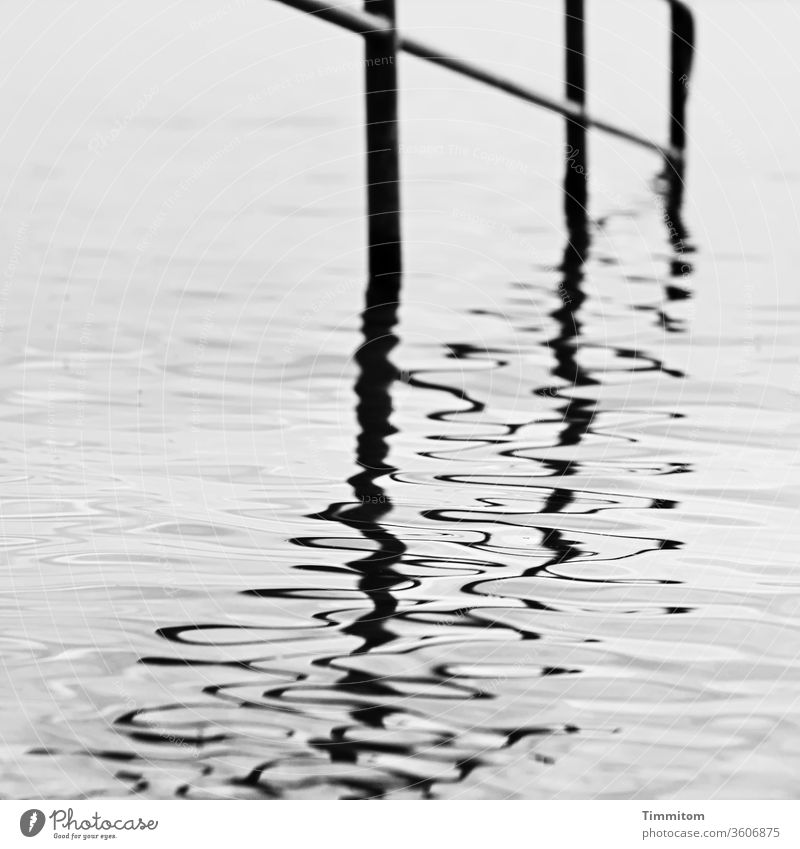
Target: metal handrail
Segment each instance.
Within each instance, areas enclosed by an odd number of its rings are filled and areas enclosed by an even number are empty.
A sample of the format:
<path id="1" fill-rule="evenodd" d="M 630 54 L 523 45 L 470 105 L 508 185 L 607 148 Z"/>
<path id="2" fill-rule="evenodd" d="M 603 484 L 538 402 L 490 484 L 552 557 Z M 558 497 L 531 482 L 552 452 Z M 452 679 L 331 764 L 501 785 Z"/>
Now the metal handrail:
<path id="1" fill-rule="evenodd" d="M 682 145 L 664 145 L 607 121 L 593 117 L 587 113 L 581 102 L 571 99 L 558 99 L 539 93 L 532 88 L 502 75 L 479 67 L 472 62 L 436 47 L 432 47 L 417 39 L 397 33 L 397 49 L 510 94 L 520 99 L 571 119 L 579 120 L 583 125 L 653 150 L 668 158 L 679 159 L 682 155 Z M 332 6 L 322 0 L 277 0 L 280 2 L 362 36 L 389 34 L 395 31 L 391 19 L 365 11 Z M 685 52 L 676 44 L 676 40 L 691 52 L 693 48 L 692 13 L 682 0 L 667 0 L 673 11 L 673 19 L 680 17 L 683 25 L 672 29 L 676 37 L 673 41 L 673 68 L 677 53 Z"/>
<path id="2" fill-rule="evenodd" d="M 329 5 L 325 0 L 277 0 L 284 4 L 364 37 L 366 49 L 366 98 L 369 254 L 370 276 L 400 273 L 401 266 L 400 239 L 399 160 L 396 53 L 404 52 L 500 90 L 566 118 L 570 157 L 566 181 L 573 201 L 586 209 L 586 129 L 594 129 L 654 151 L 665 158 L 669 178 L 677 184 L 682 181 L 686 140 L 686 106 L 688 95 L 688 81 L 694 53 L 694 24 L 692 12 L 683 0 L 667 0 L 671 10 L 670 138 L 666 145 L 587 113 L 585 102 L 584 0 L 565 0 L 566 82 L 564 100 L 547 96 L 526 85 L 481 67 L 468 60 L 399 33 L 396 28 L 395 0 L 364 0 L 364 10 Z"/>

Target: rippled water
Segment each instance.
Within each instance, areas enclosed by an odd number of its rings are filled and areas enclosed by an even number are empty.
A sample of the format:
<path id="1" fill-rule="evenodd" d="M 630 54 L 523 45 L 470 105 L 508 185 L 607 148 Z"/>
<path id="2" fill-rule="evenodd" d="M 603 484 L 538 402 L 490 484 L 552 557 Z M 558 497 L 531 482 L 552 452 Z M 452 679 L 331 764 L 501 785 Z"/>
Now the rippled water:
<path id="1" fill-rule="evenodd" d="M 561 212 L 560 122 L 408 62 L 404 122 L 406 265 L 400 307 L 363 308 L 364 266 L 359 79 L 352 40 L 272 6 L 178 7 L 144 17 L 143 29 L 109 55 L 101 45 L 135 13 L 119 9 L 87 36 L 66 11 L 29 57 L 20 46 L 5 63 L 6 95 L 25 93 L 2 146 L 4 267 L 0 422 L 3 434 L 1 792 L 5 797 L 302 798 L 797 797 L 799 654 L 798 299 L 794 159 L 787 109 L 797 70 L 744 8 L 731 14 L 727 33 L 716 27 L 720 3 L 698 3 L 704 25 L 693 106 L 694 144 L 684 218 L 665 210 L 654 158 L 597 138 L 591 150 L 592 219 L 586 234 L 565 232 Z M 651 80 L 626 72 L 643 104 L 636 116 L 660 133 L 664 106 L 646 100 Z M 39 84 L 30 90 L 30 66 L 65 32 L 73 34 Z M 598 102 L 608 115 L 627 105 L 602 64 Z M 761 56 L 774 62 L 757 104 L 743 94 Z M 298 70 L 299 46 L 311 44 L 331 68 Z M 798 25 L 797 14 L 779 2 L 765 4 L 785 28 Z M 529 46 L 505 35 L 511 68 Z M 746 62 L 732 48 L 745 30 L 751 40 Z M 559 23 L 541 6 L 542 39 Z M 653 57 L 631 45 L 643 75 Z M 291 47 L 262 56 L 269 38 Z M 615 52 L 604 30 L 596 47 Z"/>

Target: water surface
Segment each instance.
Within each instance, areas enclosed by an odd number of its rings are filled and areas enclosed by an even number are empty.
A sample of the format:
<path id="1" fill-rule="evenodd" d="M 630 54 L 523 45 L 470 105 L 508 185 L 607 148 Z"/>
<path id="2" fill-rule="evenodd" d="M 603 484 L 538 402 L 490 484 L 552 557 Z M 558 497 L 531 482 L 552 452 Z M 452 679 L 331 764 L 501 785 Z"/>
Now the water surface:
<path id="1" fill-rule="evenodd" d="M 2 92 L 18 109 L 2 138 L 4 281 L 0 291 L 2 472 L 1 793 L 4 797 L 297 798 L 611 798 L 796 797 L 798 755 L 798 358 L 796 125 L 790 110 L 798 69 L 775 33 L 797 31 L 797 12 L 784 2 L 726 4 L 698 2 L 701 51 L 692 96 L 693 143 L 684 211 L 666 210 L 658 161 L 618 143 L 591 138 L 591 215 L 585 232 L 565 229 L 561 207 L 561 122 L 408 60 L 403 120 L 406 263 L 400 306 L 364 306 L 363 145 L 357 43 L 272 4 L 106 10 L 92 31 L 68 8 L 39 35 L 32 6 L 7 29 Z M 641 46 L 663 34 L 664 16 L 610 1 L 614 18 L 592 21 L 597 111 L 661 134 L 666 56 Z M 544 4 L 502 4 L 510 23 L 480 42 L 481 4 L 427 27 L 417 2 L 403 7 L 408 23 L 430 38 L 467 48 L 510 73 L 535 75 L 549 91 L 558 87 L 557 16 Z M 614 70 L 621 44 L 630 46 L 630 67 Z"/>

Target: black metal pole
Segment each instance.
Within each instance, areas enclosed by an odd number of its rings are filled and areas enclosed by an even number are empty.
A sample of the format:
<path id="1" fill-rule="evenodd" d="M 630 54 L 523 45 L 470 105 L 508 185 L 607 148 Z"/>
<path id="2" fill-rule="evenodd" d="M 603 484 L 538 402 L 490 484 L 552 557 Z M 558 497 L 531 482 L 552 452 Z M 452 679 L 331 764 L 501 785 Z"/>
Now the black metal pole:
<path id="1" fill-rule="evenodd" d="M 689 95 L 690 77 L 694 53 L 694 20 L 691 11 L 681 2 L 670 0 L 671 16 L 670 61 L 670 151 L 666 158 L 665 174 L 667 182 L 666 202 L 669 220 L 677 220 L 680 216 L 684 189 L 685 167 L 685 150 L 687 142 L 686 109 Z"/>
<path id="2" fill-rule="evenodd" d="M 565 94 L 568 99 L 578 103 L 581 107 L 585 107 L 585 27 L 584 0 L 565 0 L 565 31 L 566 53 L 566 81 Z"/>
<path id="3" fill-rule="evenodd" d="M 588 165 L 586 123 L 578 118 L 566 117 L 566 130 L 565 211 L 569 230 L 573 229 L 572 225 L 576 218 L 585 221 L 587 210 L 587 187 Z M 586 98 L 584 0 L 565 0 L 565 94 L 568 100 L 578 104 L 582 112 L 585 108 Z M 584 227 L 579 220 L 577 229 L 583 231 Z"/>
<path id="4" fill-rule="evenodd" d="M 397 33 L 395 27 L 395 0 L 364 0 L 365 12 L 381 17 L 391 25 L 365 34 L 366 137 L 367 147 L 367 204 L 370 277 L 399 274 L 402 268 L 400 212 L 398 113 L 397 68 Z"/>
<path id="5" fill-rule="evenodd" d="M 689 83 L 694 51 L 694 23 L 691 11 L 684 4 L 672 2 L 671 7 L 671 75 L 670 98 L 670 144 L 675 151 L 682 154 L 685 149 L 687 136 L 686 127 L 686 108 L 689 90 Z"/>
<path id="6" fill-rule="evenodd" d="M 581 115 L 581 111 L 573 102 L 550 97 L 516 81 L 480 67 L 468 60 L 398 33 L 397 38 L 397 50 L 416 57 L 510 94 L 523 101 L 534 104 L 558 114 L 581 118 L 586 126 L 657 152 L 664 156 L 669 155 L 669 148 L 637 133 L 587 114 Z M 357 9 L 330 5 L 330 0 L 277 0 L 284 4 L 310 14 L 317 18 L 361 35 L 366 35 L 391 29 L 384 17 Z"/>

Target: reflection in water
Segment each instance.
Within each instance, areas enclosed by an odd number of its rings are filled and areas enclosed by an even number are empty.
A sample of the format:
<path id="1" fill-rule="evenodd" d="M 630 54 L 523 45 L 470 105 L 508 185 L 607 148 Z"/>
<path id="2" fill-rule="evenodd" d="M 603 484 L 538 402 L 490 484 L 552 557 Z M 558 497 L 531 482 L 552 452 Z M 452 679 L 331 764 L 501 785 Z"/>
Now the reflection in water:
<path id="1" fill-rule="evenodd" d="M 642 192 L 644 175 L 622 141 L 586 162 L 586 139 L 575 130 L 564 166 L 566 235 L 548 186 L 556 174 L 537 171 L 555 140 L 546 123 L 521 105 L 469 85 L 410 89 L 405 158 L 412 259 L 397 311 L 399 278 L 371 285 L 362 307 L 358 123 L 364 103 L 334 36 L 318 44 L 320 62 L 343 73 L 306 76 L 307 85 L 264 85 L 262 27 L 249 42 L 230 19 L 230 72 L 197 92 L 197 78 L 154 65 L 146 73 L 170 81 L 100 152 L 71 141 L 70 123 L 86 102 L 85 135 L 106 138 L 124 110 L 98 81 L 48 118 L 54 131 L 40 134 L 36 103 L 1 153 L 11 201 L 4 215 L 7 283 L 1 299 L 3 448 L 0 796 L 17 798 L 741 797 L 788 794 L 796 787 L 797 681 L 800 666 L 796 435 L 800 431 L 791 239 L 765 225 L 765 210 L 791 213 L 791 136 L 763 129 L 781 123 L 776 97 L 753 102 L 764 121 L 739 120 L 731 109 L 754 82 L 746 61 L 701 79 L 701 102 L 715 105 L 697 111 L 696 149 L 714 150 L 714 165 L 692 170 L 703 200 L 703 248 L 682 215 L 683 184 L 673 170 Z M 732 25 L 718 39 L 710 27 L 707 56 L 726 60 L 738 23 L 733 4 L 705 3 Z M 271 56 L 271 79 L 300 81 L 294 56 Z M 629 82 L 632 109 L 636 90 L 656 92 L 659 62 L 645 62 L 654 75 Z M 181 10 L 163 33 L 188 34 Z M 741 141 L 737 152 L 718 119 L 729 119 Z M 198 57 L 207 53 L 208 30 L 196 30 Z M 519 7 L 522 33 L 536 4 Z M 522 38 L 505 59 L 530 54 Z M 299 37 L 315 25 L 299 18 Z"/>
<path id="2" fill-rule="evenodd" d="M 458 403 L 455 409 L 428 409 L 427 418 L 449 431 L 430 435 L 437 449 L 419 451 L 419 456 L 448 466 L 459 454 L 438 447 L 462 442 L 467 450 L 495 452 L 465 476 L 446 468 L 433 477 L 444 499 L 417 510 L 391 500 L 387 483 L 402 484 L 407 474 L 391 460 L 392 388 L 400 373 L 390 358 L 395 348 L 400 275 L 384 275 L 370 283 L 362 319 L 363 340 L 356 352 L 356 472 L 348 481 L 354 500 L 334 503 L 307 518 L 357 535 L 296 535 L 289 542 L 303 550 L 340 555 L 349 548 L 359 555 L 340 564 L 297 564 L 294 585 L 250 587 L 242 596 L 266 606 L 259 625 L 208 623 L 161 627 L 159 637 L 182 647 L 178 657 L 155 656 L 142 659 L 150 668 L 195 668 L 211 678 L 201 692 L 214 701 L 273 718 L 277 744 L 258 740 L 250 753 L 247 738 L 225 732 L 228 721 L 169 721 L 170 715 L 209 714 L 209 704 L 202 700 L 127 711 L 116 723 L 134 744 L 193 747 L 204 767 L 179 792 L 190 795 L 331 795 L 337 797 L 509 795 L 520 758 L 524 773 L 556 765 L 573 740 L 617 735 L 620 724 L 558 707 L 564 693 L 585 691 L 591 706 L 592 677 L 599 674 L 607 687 L 624 687 L 625 676 L 609 678 L 593 658 L 603 643 L 589 625 L 604 609 L 579 587 L 670 586 L 681 583 L 655 574 L 637 577 L 611 566 L 680 547 L 679 541 L 644 532 L 640 523 L 603 521 L 606 510 L 674 509 L 678 502 L 662 495 L 621 495 L 586 485 L 608 462 L 591 447 L 603 438 L 602 374 L 582 365 L 584 283 L 591 240 L 584 177 L 568 159 L 564 180 L 567 236 L 557 289 L 560 303 L 549 314 L 556 332 L 538 342 L 553 358 L 549 382 L 526 390 L 533 398 L 551 400 L 552 410 L 538 426 L 554 430 L 546 445 L 532 445 L 523 425 L 503 424 L 503 436 L 459 436 L 459 429 L 487 413 L 493 400 L 483 391 L 413 369 L 405 381 L 413 392 L 448 396 Z M 691 607 L 672 601 L 658 605 L 643 594 L 609 608 L 641 619 L 649 608 L 664 615 L 689 614 Z M 675 380 L 683 376 L 635 348 L 608 346 L 619 362 Z M 679 201 L 667 191 L 664 213 L 674 253 L 687 250 Z M 495 353 L 458 340 L 445 345 L 448 360 L 457 367 L 484 362 Z M 194 648 L 214 646 L 230 656 L 214 659 L 187 656 Z M 130 771 L 140 792 L 147 792 L 146 771 Z M 488 360 L 496 370 L 509 360 Z M 653 470 L 667 475 L 674 463 Z M 467 496 L 474 507 L 457 506 Z M 227 764 L 242 763 L 238 775 Z"/>
<path id="3" fill-rule="evenodd" d="M 391 388 L 399 373 L 388 357 L 399 342 L 394 332 L 400 293 L 400 274 L 385 275 L 370 279 L 362 321 L 363 342 L 354 355 L 359 369 L 355 387 L 358 430 L 356 464 L 360 471 L 349 479 L 356 504 L 333 504 L 315 518 L 328 522 L 338 522 L 360 534 L 376 546 L 368 555 L 348 562 L 347 566 L 359 575 L 358 587 L 373 607 L 341 628 L 342 633 L 357 637 L 360 643 L 351 654 L 356 655 L 376 650 L 395 639 L 390 623 L 398 608 L 398 601 L 392 591 L 395 587 L 408 584 L 408 580 L 392 568 L 402 559 L 407 546 L 380 521 L 392 511 L 390 499 L 379 480 L 397 470 L 388 461 L 388 438 L 396 432 L 390 421 L 392 409 Z M 392 712 L 385 706 L 385 698 L 392 695 L 392 688 L 376 677 L 356 668 L 351 668 L 334 684 L 335 690 L 352 695 L 358 706 L 349 713 L 355 727 L 381 728 L 384 717 Z M 363 746 L 358 739 L 345 740 L 346 727 L 332 730 L 330 739 L 317 739 L 313 744 L 330 755 L 331 760 L 355 763 Z M 300 539 L 291 541 L 303 545 L 313 544 L 314 540 Z M 373 792 L 381 793 L 380 785 Z"/>
<path id="4" fill-rule="evenodd" d="M 358 426 L 356 464 L 360 471 L 349 480 L 356 501 L 355 505 L 334 504 L 317 517 L 326 521 L 337 521 L 358 532 L 377 546 L 370 555 L 346 564 L 361 576 L 358 587 L 373 603 L 374 609 L 344 628 L 344 632 L 358 636 L 363 644 L 356 651 L 367 652 L 392 640 L 393 636 L 385 628 L 385 623 L 396 611 L 397 603 L 391 591 L 395 585 L 406 583 L 404 577 L 394 572 L 392 568 L 401 558 L 407 547 L 379 521 L 392 510 L 389 497 L 379 483 L 380 479 L 397 471 L 388 461 L 389 450 L 387 440 L 395 431 L 390 420 L 392 409 L 391 388 L 399 373 L 388 357 L 399 342 L 394 332 L 400 292 L 400 275 L 384 276 L 369 282 L 362 320 L 363 342 L 356 352 L 355 358 L 359 371 L 355 386 L 357 400 L 356 415 Z M 349 683 L 357 676 L 350 672 Z"/>
<path id="5" fill-rule="evenodd" d="M 333 139 L 348 119 L 336 106 L 316 123 L 277 122 L 186 185 L 186 210 L 221 192 L 180 254 L 183 207 L 164 226 L 157 256 L 174 257 L 161 276 L 143 259 L 125 294 L 96 280 L 127 279 L 134 248 L 123 231 L 113 254 L 88 217 L 126 203 L 134 172 L 122 167 L 142 139 L 132 124 L 92 165 L 122 183 L 111 207 L 75 182 L 75 209 L 56 227 L 61 201 L 36 206 L 29 230 L 11 228 L 20 262 L 4 308 L 3 412 L 7 438 L 3 504 L 3 751 L 0 794 L 28 798 L 123 796 L 222 798 L 707 797 L 716 793 L 783 795 L 797 785 L 793 770 L 799 650 L 794 433 L 800 429 L 796 390 L 796 317 L 767 285 L 745 289 L 754 274 L 790 277 L 754 216 L 747 218 L 747 260 L 720 257 L 733 246 L 718 224 L 733 218 L 725 206 L 704 208 L 708 232 L 701 262 L 681 213 L 682 183 L 660 178 L 655 198 L 644 196 L 632 161 L 603 174 L 629 202 L 600 221 L 588 217 L 578 155 L 565 169 L 566 245 L 518 214 L 514 191 L 547 176 L 492 170 L 487 180 L 444 185 L 441 164 L 427 154 L 410 179 L 414 210 L 434 211 L 431 238 L 414 242 L 414 268 L 446 273 L 435 282 L 407 271 L 398 330 L 398 278 L 371 285 L 357 343 L 353 259 L 343 258 L 358 234 L 343 226 L 353 189 L 351 136 Z M 314 245 L 266 272 L 259 262 L 240 264 L 242 245 L 270 231 L 257 256 L 275 259 L 313 234 Z M 455 201 L 505 225 L 482 234 L 467 219 L 447 214 Z M 263 203 L 263 185 L 296 168 L 299 177 Z M 252 205 L 243 209 L 238 184 L 256 161 Z M 66 177 L 85 168 L 73 144 L 63 151 Z M 50 257 L 40 268 L 36 232 L 52 234 Z M 696 269 L 703 274 L 704 308 L 692 317 Z M 473 122 L 469 130 L 487 150 L 497 131 Z M 332 146 L 328 162 L 315 160 L 320 127 Z M 81 227 L 91 236 L 65 282 Z M 455 157 L 448 180 L 482 165 Z M 263 158 L 284 139 L 294 152 L 286 159 Z M 201 145 L 184 163 L 189 175 L 208 153 Z M 753 173 L 754 185 L 773 203 L 775 187 Z M 720 318 L 707 309 L 724 278 Z M 47 183 L 58 199 L 66 184 L 55 175 Z M 556 245 L 559 269 L 542 267 Z M 444 115 L 435 127 L 462 134 Z M 529 149 L 506 135 L 515 157 Z M 236 125 L 214 121 L 222 137 Z"/>
<path id="6" fill-rule="evenodd" d="M 586 298 L 581 286 L 590 246 L 588 203 L 588 150 L 586 129 L 577 122 L 568 119 L 566 124 L 567 134 L 567 157 L 564 179 L 564 208 L 567 237 L 561 267 L 562 278 L 558 288 L 561 304 L 551 315 L 558 333 L 547 341 L 555 360 L 551 374 L 561 382 L 554 390 L 554 397 L 564 402 L 555 410 L 562 416 L 562 426 L 556 439 L 559 446 L 577 446 L 589 431 L 597 408 L 597 400 L 585 397 L 572 397 L 570 390 L 576 387 L 585 387 L 597 383 L 580 364 L 578 356 L 581 332 L 580 311 Z M 553 556 L 547 562 L 526 571 L 528 575 L 538 574 L 580 556 L 581 550 L 576 541 L 557 529 L 540 528 L 545 546 L 553 551 Z M 545 514 L 557 513 L 568 509 L 573 500 L 573 490 L 563 486 L 554 486 L 547 496 L 541 512 Z M 573 457 L 562 459 L 543 459 L 543 465 L 559 480 L 569 477 L 576 469 Z M 575 158 L 574 151 L 580 151 L 580 157 Z M 543 387 L 538 392 L 547 392 L 549 388 Z"/>
<path id="7" fill-rule="evenodd" d="M 664 531 L 663 511 L 677 510 L 680 502 L 658 488 L 630 482 L 691 471 L 691 464 L 673 455 L 662 459 L 625 426 L 625 404 L 605 401 L 612 386 L 602 368 L 584 364 L 584 355 L 600 350 L 628 374 L 676 381 L 685 376 L 639 348 L 609 343 L 586 329 L 592 318 L 585 288 L 594 225 L 587 214 L 586 133 L 571 122 L 564 180 L 564 208 L 567 237 L 547 327 L 520 331 L 520 344 L 549 357 L 549 375 L 536 379 L 524 365 L 520 384 L 504 390 L 501 377 L 523 359 L 503 337 L 491 344 L 439 339 L 444 356 L 403 376 L 418 416 L 436 429 L 413 445 L 423 473 L 391 458 L 389 445 L 404 436 L 393 423 L 400 274 L 384 272 L 370 281 L 361 320 L 362 340 L 355 353 L 356 472 L 347 481 L 353 496 L 310 515 L 289 498 L 287 518 L 303 528 L 289 537 L 289 554 L 305 553 L 312 561 L 276 568 L 265 555 L 260 569 L 233 597 L 213 592 L 199 614 L 185 613 L 172 597 L 155 635 L 160 647 L 137 657 L 152 687 L 143 695 L 123 679 L 112 700 L 119 747 L 87 745 L 85 753 L 134 794 L 198 797 L 434 797 L 580 794 L 581 776 L 592 774 L 594 752 L 619 746 L 626 765 L 633 758 L 616 739 L 631 727 L 625 714 L 645 690 L 653 701 L 673 686 L 658 675 L 636 682 L 637 646 L 668 653 L 655 636 L 694 610 L 679 592 L 682 580 L 657 570 L 660 555 L 683 546 Z M 666 303 L 687 299 L 690 245 L 681 214 L 682 181 L 664 184 L 663 205 L 671 253 Z M 162 533 L 200 533 L 204 526 L 164 523 Z M 55 744 L 32 751 L 43 758 L 76 755 Z M 682 329 L 663 307 L 661 326 L 668 333 Z M 557 768 L 574 756 L 580 761 L 564 776 Z M 263 518 L 258 506 L 240 510 L 245 518 Z M 503 412 L 519 401 L 524 415 Z M 622 434 L 608 420 L 623 421 Z"/>

